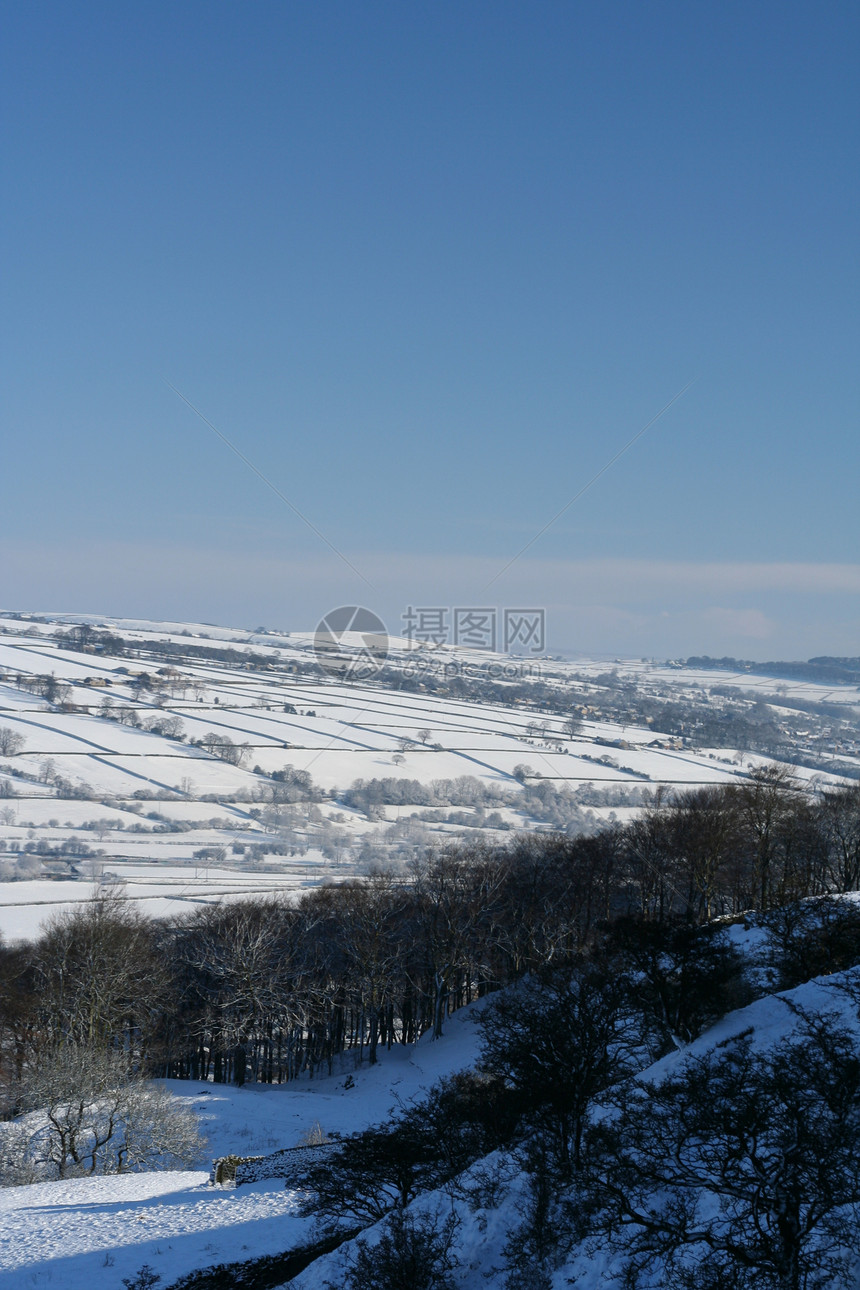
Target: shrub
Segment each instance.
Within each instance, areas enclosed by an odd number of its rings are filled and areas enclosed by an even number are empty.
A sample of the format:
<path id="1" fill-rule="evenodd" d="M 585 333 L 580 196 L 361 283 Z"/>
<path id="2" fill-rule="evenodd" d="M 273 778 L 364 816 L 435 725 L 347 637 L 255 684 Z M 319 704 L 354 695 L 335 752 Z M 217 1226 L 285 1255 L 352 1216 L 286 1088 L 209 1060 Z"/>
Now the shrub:
<path id="1" fill-rule="evenodd" d="M 431 1215 L 414 1216 L 398 1208 L 388 1219 L 378 1241 L 372 1244 L 365 1240 L 359 1240 L 349 1262 L 345 1281 L 336 1287 L 329 1283 L 326 1290 L 412 1290 L 455 1290 L 451 1274 L 458 1263 L 451 1250 L 456 1221 L 452 1217 L 442 1224 Z"/>

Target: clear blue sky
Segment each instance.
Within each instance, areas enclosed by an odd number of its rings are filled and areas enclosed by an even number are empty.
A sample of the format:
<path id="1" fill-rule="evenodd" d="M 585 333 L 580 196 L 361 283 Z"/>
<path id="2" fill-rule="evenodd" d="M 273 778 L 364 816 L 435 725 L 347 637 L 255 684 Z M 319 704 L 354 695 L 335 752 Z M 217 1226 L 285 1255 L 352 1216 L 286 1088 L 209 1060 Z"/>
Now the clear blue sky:
<path id="1" fill-rule="evenodd" d="M 3 290 L 0 605 L 307 628 L 335 604 L 362 602 L 396 628 L 406 605 L 547 605 L 553 650 L 667 655 L 729 652 L 757 658 L 860 652 L 858 362 L 858 205 L 860 10 L 855 3 L 349 3 L 44 3 L 6 4 L 1 35 Z M 166 386 L 169 380 L 203 411 L 374 585 L 369 588 L 284 506 Z M 489 591 L 486 582 L 692 377 L 698 381 Z"/>

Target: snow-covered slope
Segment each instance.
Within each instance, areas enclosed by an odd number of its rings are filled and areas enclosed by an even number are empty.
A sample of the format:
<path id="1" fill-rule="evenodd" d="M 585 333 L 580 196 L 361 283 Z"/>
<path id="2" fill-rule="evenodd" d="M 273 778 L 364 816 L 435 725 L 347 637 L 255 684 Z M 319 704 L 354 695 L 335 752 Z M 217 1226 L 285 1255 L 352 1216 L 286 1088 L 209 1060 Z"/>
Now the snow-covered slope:
<path id="1" fill-rule="evenodd" d="M 505 1247 L 513 1231 L 521 1224 L 529 1199 L 525 1176 L 518 1167 L 517 1159 L 497 1152 L 466 1172 L 457 1193 L 448 1187 L 419 1196 L 409 1209 L 414 1216 L 432 1216 L 438 1228 L 453 1220 L 454 1234 L 451 1249 L 455 1265 L 452 1277 L 457 1290 L 503 1290 L 507 1277 Z M 639 1074 L 638 1081 L 644 1085 L 660 1083 L 690 1059 L 725 1048 L 733 1038 L 747 1037 L 754 1051 L 767 1052 L 799 1032 L 803 1015 L 825 1017 L 830 1025 L 842 1026 L 860 1037 L 860 1019 L 857 1008 L 857 972 L 820 977 L 793 989 L 765 996 L 746 1007 L 730 1013 L 689 1045 L 659 1060 Z M 612 1242 L 588 1240 L 550 1271 L 546 1290 L 566 1290 L 571 1284 L 590 1290 L 623 1290 L 628 1285 L 622 1253 Z M 383 1221 L 319 1260 L 289 1283 L 292 1290 L 321 1290 L 322 1286 L 343 1284 L 359 1241 L 373 1245 L 386 1229 Z M 480 1199 L 488 1173 L 497 1173 L 491 1201 Z M 648 1290 L 659 1290 L 663 1283 L 658 1271 Z M 846 992 L 842 985 L 853 982 L 853 990 Z"/>
<path id="2" fill-rule="evenodd" d="M 313 1221 L 298 1214 L 298 1197 L 277 1181 L 226 1188 L 208 1186 L 209 1156 L 261 1154 L 298 1143 L 318 1125 L 327 1133 L 348 1133 L 388 1119 L 399 1106 L 427 1090 L 438 1078 L 475 1062 L 478 1035 L 470 1020 L 474 1007 L 451 1017 L 442 1039 L 432 1042 L 428 1034 L 413 1046 L 381 1050 L 378 1066 L 343 1069 L 334 1076 L 282 1086 L 248 1086 L 239 1090 L 222 1085 L 167 1081 L 171 1091 L 194 1106 L 208 1139 L 207 1157 L 197 1172 L 142 1173 L 0 1189 L 0 1288 L 14 1290 L 43 1286 L 58 1290 L 115 1290 L 146 1262 L 162 1277 L 162 1285 L 195 1268 L 277 1253 L 305 1243 L 312 1234 Z"/>

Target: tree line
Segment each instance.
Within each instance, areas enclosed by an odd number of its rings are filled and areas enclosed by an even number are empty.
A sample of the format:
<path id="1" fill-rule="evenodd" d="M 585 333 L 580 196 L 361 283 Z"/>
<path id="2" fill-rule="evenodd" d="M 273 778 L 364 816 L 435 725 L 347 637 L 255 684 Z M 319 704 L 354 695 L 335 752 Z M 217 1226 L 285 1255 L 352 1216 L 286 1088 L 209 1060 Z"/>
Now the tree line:
<path id="1" fill-rule="evenodd" d="M 58 1042 L 123 1048 L 145 1070 L 169 1077 L 277 1083 L 330 1070 L 343 1053 L 374 1062 L 380 1045 L 409 1044 L 428 1030 L 440 1035 L 447 1015 L 484 994 L 585 951 L 611 926 L 632 920 L 639 929 L 693 925 L 749 910 L 772 911 L 804 898 L 860 888 L 860 790 L 852 786 L 809 795 L 781 769 L 762 768 L 741 784 L 694 789 L 668 797 L 656 794 L 632 822 L 609 826 L 590 836 L 522 834 L 503 846 L 469 843 L 429 852 L 398 873 L 387 872 L 306 892 L 297 899 L 262 899 L 203 907 L 176 919 L 149 919 L 121 896 L 96 899 L 52 919 L 36 942 L 0 948 L 0 1082 L 3 1112 L 14 1113 L 17 1085 Z"/>

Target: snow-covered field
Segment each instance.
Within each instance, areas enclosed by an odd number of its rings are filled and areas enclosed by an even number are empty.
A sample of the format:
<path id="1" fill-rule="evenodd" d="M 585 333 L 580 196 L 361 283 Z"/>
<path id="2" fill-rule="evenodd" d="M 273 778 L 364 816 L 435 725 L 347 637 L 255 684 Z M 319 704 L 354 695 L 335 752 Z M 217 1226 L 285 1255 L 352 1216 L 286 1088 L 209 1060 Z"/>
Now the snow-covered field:
<path id="1" fill-rule="evenodd" d="M 383 775 L 427 781 L 467 774 L 489 782 L 509 782 L 514 767 L 528 756 L 543 776 L 567 782 L 618 781 L 631 771 L 647 774 L 654 783 L 680 784 L 727 781 L 738 775 L 736 766 L 716 764 L 702 751 L 652 748 L 655 730 L 586 720 L 581 737 L 569 739 L 560 716 L 547 714 L 544 731 L 535 734 L 536 712 L 490 703 L 474 703 L 382 688 L 376 681 L 342 682 L 320 673 L 310 677 L 289 671 L 292 666 L 314 664 L 309 640 L 300 633 L 275 646 L 269 639 L 218 630 L 218 636 L 233 649 L 270 656 L 272 671 L 248 671 L 214 662 L 181 662 L 184 691 L 158 701 L 150 694 L 134 694 L 128 674 L 146 670 L 146 640 L 184 642 L 157 623 L 132 629 L 127 622 L 104 621 L 141 646 L 140 660 L 88 659 L 33 636 L 49 629 L 0 620 L 0 674 L 6 672 L 7 684 L 0 688 L 0 721 L 18 731 L 27 742 L 14 763 L 38 777 L 40 765 L 50 758 L 65 777 L 84 779 L 98 791 L 132 793 L 144 786 L 169 787 L 194 797 L 254 786 L 253 764 L 268 772 L 289 763 L 309 771 L 323 788 L 343 788 L 356 779 Z M 244 767 L 228 766 L 199 748 L 106 719 L 101 705 L 106 697 L 114 708 L 133 703 L 145 721 L 169 715 L 181 719 L 188 742 L 213 729 L 251 747 Z M 51 673 L 71 686 L 71 701 L 87 712 L 41 712 L 33 697 L 8 684 L 12 675 L 39 675 Z M 614 766 L 583 758 L 595 754 L 595 740 L 622 738 L 631 748 L 613 751 Z M 466 655 L 475 667 L 485 664 L 487 657 L 462 650 L 448 650 L 455 663 Z M 564 664 L 543 664 L 564 685 Z M 570 703 L 574 705 L 580 687 L 569 679 Z M 569 674 L 589 671 L 585 663 L 567 665 Z M 822 689 L 821 697 L 833 695 L 833 688 L 806 686 L 804 692 Z M 82 684 L 82 674 L 92 682 L 111 683 L 96 689 Z M 665 680 L 679 686 L 678 672 L 666 671 Z M 846 688 L 843 701 L 856 703 L 860 697 Z M 711 682 L 727 683 L 727 674 L 713 673 Z M 768 681 L 756 677 L 756 689 L 767 689 Z M 596 676 L 607 664 L 590 665 Z M 409 662 L 407 652 L 392 661 Z M 413 745 L 401 750 L 403 738 Z"/>
<path id="2" fill-rule="evenodd" d="M 344 680 L 318 669 L 309 632 L 280 635 L 206 626 L 58 615 L 0 616 L 0 728 L 16 747 L 0 758 L 0 933 L 10 939 L 34 936 L 46 915 L 88 895 L 105 874 L 124 882 L 124 891 L 154 914 L 174 912 L 189 902 L 271 891 L 297 891 L 358 872 L 386 857 L 447 840 L 464 828 L 498 830 L 564 827 L 558 816 L 537 814 L 524 800 L 522 777 L 568 794 L 589 793 L 571 827 L 629 818 L 641 790 L 739 782 L 766 758 L 728 746 L 700 747 L 660 734 L 659 717 L 627 725 L 600 717 L 601 699 L 628 682 L 659 704 L 694 695 L 718 712 L 724 687 L 779 702 L 792 698 L 830 706 L 856 720 L 860 698 L 857 688 L 788 683 L 743 673 L 701 672 L 639 661 L 533 660 L 528 666 L 537 678 L 532 689 L 493 683 L 464 699 L 422 691 L 415 682 L 416 666 L 498 677 L 502 656 L 449 647 L 417 652 L 409 642 L 392 640 L 386 679 Z M 356 780 L 414 781 L 427 786 L 465 778 L 475 784 L 495 822 L 486 826 L 479 815 L 448 823 L 444 799 L 434 814 L 418 803 L 381 804 L 372 817 L 341 800 Z M 273 810 L 273 779 L 287 767 L 311 775 L 316 800 Z M 65 634 L 83 622 L 123 638 L 125 650 L 115 656 L 71 647 Z M 827 779 L 827 756 L 860 768 L 851 740 L 803 764 L 801 731 L 795 773 L 800 780 Z M 202 743 L 212 733 L 242 748 L 233 764 Z M 565 714 L 584 714 L 580 729 L 571 733 Z"/>
<path id="3" fill-rule="evenodd" d="M 123 876 L 116 882 L 85 880 L 66 882 L 35 880 L 0 884 L 0 933 L 7 942 L 36 939 L 46 920 L 110 890 L 132 901 L 148 917 L 175 917 L 201 904 L 213 904 L 225 900 L 264 898 L 291 892 L 337 877 L 338 871 L 318 853 L 309 853 L 270 875 L 219 867 L 209 871 L 203 864 L 126 864 L 113 866 Z"/>

